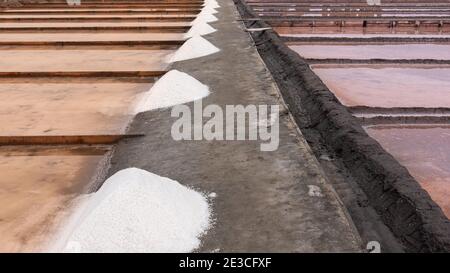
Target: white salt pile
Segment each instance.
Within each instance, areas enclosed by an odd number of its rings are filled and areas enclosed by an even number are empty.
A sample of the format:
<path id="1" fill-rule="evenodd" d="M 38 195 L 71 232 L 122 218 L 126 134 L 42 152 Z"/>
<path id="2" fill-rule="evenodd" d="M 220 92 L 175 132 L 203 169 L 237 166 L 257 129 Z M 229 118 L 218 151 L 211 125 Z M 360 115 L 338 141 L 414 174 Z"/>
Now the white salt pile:
<path id="1" fill-rule="evenodd" d="M 204 6 L 206 7 L 219 8 L 220 6 L 216 0 L 206 0 L 203 5 Z"/>
<path id="2" fill-rule="evenodd" d="M 204 8 L 203 6 L 201 13 L 200 11 L 199 15 L 204 14 L 202 15 L 207 14 L 216 14 L 219 12 L 217 11 L 216 10 L 216 9 L 210 6 L 205 6 Z"/>
<path id="3" fill-rule="evenodd" d="M 190 28 L 190 30 L 183 36 L 186 38 L 192 38 L 190 37 L 205 35 L 210 34 L 216 32 L 216 29 L 215 29 L 208 24 L 204 22 L 198 22 L 200 23 L 196 24 Z"/>
<path id="4" fill-rule="evenodd" d="M 191 25 L 194 25 L 198 23 L 209 23 L 218 21 L 218 18 L 215 16 L 211 14 L 202 14 L 200 13 L 196 18 L 195 20 L 191 22 Z"/>
<path id="5" fill-rule="evenodd" d="M 186 41 L 174 54 L 171 58 L 169 62 L 174 62 L 192 59 L 202 57 L 213 54 L 220 51 L 220 50 L 208 41 L 200 36 L 196 35 Z"/>
<path id="6" fill-rule="evenodd" d="M 189 252 L 200 246 L 199 237 L 208 230 L 210 223 L 210 210 L 205 196 L 170 179 L 136 168 L 130 168 L 118 172 L 105 181 L 104 185 L 90 197 L 82 213 L 75 222 L 75 227 L 65 244 L 63 251 L 68 252 Z"/>
<path id="7" fill-rule="evenodd" d="M 160 108 L 168 107 L 193 101 L 200 99 L 209 95 L 209 87 L 203 84 L 194 78 L 187 74 L 176 70 L 171 70 L 162 77 L 154 84 L 150 90 L 146 92 L 135 107 L 134 112 L 138 113 Z"/>

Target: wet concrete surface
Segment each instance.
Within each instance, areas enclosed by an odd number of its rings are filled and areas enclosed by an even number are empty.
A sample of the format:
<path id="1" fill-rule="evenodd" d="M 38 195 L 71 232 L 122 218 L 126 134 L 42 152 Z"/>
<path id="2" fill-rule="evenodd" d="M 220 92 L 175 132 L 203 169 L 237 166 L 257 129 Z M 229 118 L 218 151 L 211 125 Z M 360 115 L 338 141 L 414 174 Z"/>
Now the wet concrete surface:
<path id="1" fill-rule="evenodd" d="M 404 165 L 430 195 L 433 200 L 440 206 L 448 218 L 450 218 L 450 144 L 450 125 L 418 125 L 401 125 L 387 126 L 385 125 L 373 126 L 366 128 L 367 133 L 376 140 L 403 165 Z"/>
<path id="2" fill-rule="evenodd" d="M 315 68 L 314 71 L 345 106 L 394 107 L 450 107 L 450 69 L 446 68 L 435 68 L 431 69 L 423 68 L 396 68 L 390 67 L 378 68 L 370 66 L 356 68 L 346 67 L 332 68 Z"/>
<path id="3" fill-rule="evenodd" d="M 280 148 L 273 152 L 260 152 L 260 141 L 174 141 L 171 136 L 171 126 L 176 119 L 170 117 L 170 108 L 143 113 L 136 117 L 130 128 L 130 133 L 139 132 L 145 133 L 145 137 L 122 141 L 116 148 L 111 161 L 110 175 L 123 168 L 138 167 L 176 180 L 183 184 L 207 193 L 215 192 L 217 196 L 211 202 L 214 215 L 214 226 L 202 239 L 202 246 L 196 251 L 205 252 L 352 252 L 361 250 L 359 237 L 341 202 L 330 185 L 306 142 L 287 115 L 282 115 L 280 123 Z M 231 1 L 219 1 L 219 21 L 210 25 L 219 30 L 205 37 L 222 51 L 213 55 L 174 64 L 174 68 L 189 74 L 210 87 L 212 94 L 203 100 L 203 105 L 216 104 L 223 107 L 227 104 L 279 104 L 276 86 L 241 23 L 236 21 L 240 17 Z M 323 194 L 322 198 L 308 195 L 309 185 L 319 186 Z"/>

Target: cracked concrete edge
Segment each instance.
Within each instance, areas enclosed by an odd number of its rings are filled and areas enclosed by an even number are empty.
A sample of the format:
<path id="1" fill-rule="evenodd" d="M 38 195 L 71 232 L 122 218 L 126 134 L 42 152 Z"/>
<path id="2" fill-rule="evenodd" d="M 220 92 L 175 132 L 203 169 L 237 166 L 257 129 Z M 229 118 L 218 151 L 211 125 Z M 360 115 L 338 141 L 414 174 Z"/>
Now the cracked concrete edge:
<path id="1" fill-rule="evenodd" d="M 297 124 L 307 130 L 317 130 L 320 134 L 329 148 L 342 157 L 346 166 L 367 194 L 371 203 L 380 215 L 385 223 L 402 242 L 410 252 L 450 252 L 450 221 L 446 218 L 441 209 L 403 166 L 402 166 L 375 141 L 366 134 L 360 124 L 343 105 L 339 103 L 335 96 L 326 86 L 312 71 L 308 63 L 297 54 L 290 50 L 276 33 L 272 31 L 266 31 L 260 35 L 252 34 L 259 51 L 280 87 L 284 98 L 288 101 Z M 234 0 L 242 17 L 257 18 L 246 4 L 241 0 Z M 263 21 L 256 21 L 251 25 L 263 28 L 269 26 Z M 305 123 L 305 109 L 308 116 Z"/>

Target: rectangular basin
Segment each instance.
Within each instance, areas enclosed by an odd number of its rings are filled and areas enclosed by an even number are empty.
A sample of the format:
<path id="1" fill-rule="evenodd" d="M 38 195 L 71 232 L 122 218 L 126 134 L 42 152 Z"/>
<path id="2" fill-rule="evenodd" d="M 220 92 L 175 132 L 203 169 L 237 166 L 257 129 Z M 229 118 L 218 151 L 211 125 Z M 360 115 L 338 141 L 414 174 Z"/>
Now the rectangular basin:
<path id="1" fill-rule="evenodd" d="M 411 68 L 403 67 L 399 68 L 391 67 L 374 67 L 316 66 L 313 70 L 344 105 L 349 106 L 388 107 L 450 107 L 450 68 Z"/>
<path id="2" fill-rule="evenodd" d="M 18 136 L 95 135 L 123 134 L 128 123 L 133 116 L 132 109 L 139 96 L 151 88 L 152 82 L 141 82 L 102 81 L 98 79 L 75 80 L 68 78 L 57 81 L 49 79 L 30 79 L 10 81 L 3 79 L 0 83 L 0 126 L 0 136 Z"/>
<path id="3" fill-rule="evenodd" d="M 0 147 L 0 154 L 0 205 L 0 231 L 1 237 L 0 252 L 32 252 L 45 251 L 53 237 L 57 233 L 59 224 L 61 224 L 70 208 L 72 203 L 77 197 L 86 192 L 88 187 L 92 185 L 97 173 L 97 168 L 105 155 L 105 150 L 89 148 L 78 149 L 73 147 L 64 147 L 58 148 L 52 147 L 44 148 L 32 147 Z"/>
<path id="4" fill-rule="evenodd" d="M 440 126 L 415 125 L 411 126 L 402 125 L 392 126 L 384 126 L 380 125 L 366 128 L 367 133 L 376 140 L 404 166 L 407 168 L 410 173 L 430 195 L 433 200 L 440 206 L 448 218 L 450 218 L 450 136 L 450 126 L 446 125 Z"/>

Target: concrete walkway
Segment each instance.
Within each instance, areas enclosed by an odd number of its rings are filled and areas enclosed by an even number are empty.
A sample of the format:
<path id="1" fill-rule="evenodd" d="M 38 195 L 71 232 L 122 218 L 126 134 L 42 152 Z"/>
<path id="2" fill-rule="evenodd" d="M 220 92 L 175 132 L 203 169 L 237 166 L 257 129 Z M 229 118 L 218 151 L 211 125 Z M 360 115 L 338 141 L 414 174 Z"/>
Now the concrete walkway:
<path id="1" fill-rule="evenodd" d="M 320 167 L 305 141 L 286 114 L 280 118 L 280 148 L 273 152 L 261 152 L 259 141 L 173 141 L 171 135 L 171 127 L 176 118 L 170 118 L 170 109 L 143 113 L 137 116 L 130 128 L 130 133 L 146 133 L 145 137 L 125 140 L 118 145 L 111 160 L 110 175 L 125 167 L 138 167 L 173 179 L 207 193 L 214 192 L 218 195 L 212 202 L 215 220 L 214 226 L 202 239 L 202 247 L 197 251 L 204 252 L 216 251 L 225 252 L 344 252 L 361 250 L 360 239 L 342 205 L 324 176 Z M 209 104 L 217 104 L 223 107 L 228 104 L 239 105 L 258 104 L 278 104 L 278 90 L 253 45 L 252 41 L 238 20 L 239 16 L 232 2 L 223 0 L 217 14 L 220 21 L 210 24 L 219 31 L 204 37 L 222 50 L 218 53 L 197 59 L 176 63 L 173 68 L 187 73 L 210 87 L 212 94 L 203 100 L 203 107 Z M 323 196 L 312 196 L 308 194 L 310 185 L 319 186 Z"/>

